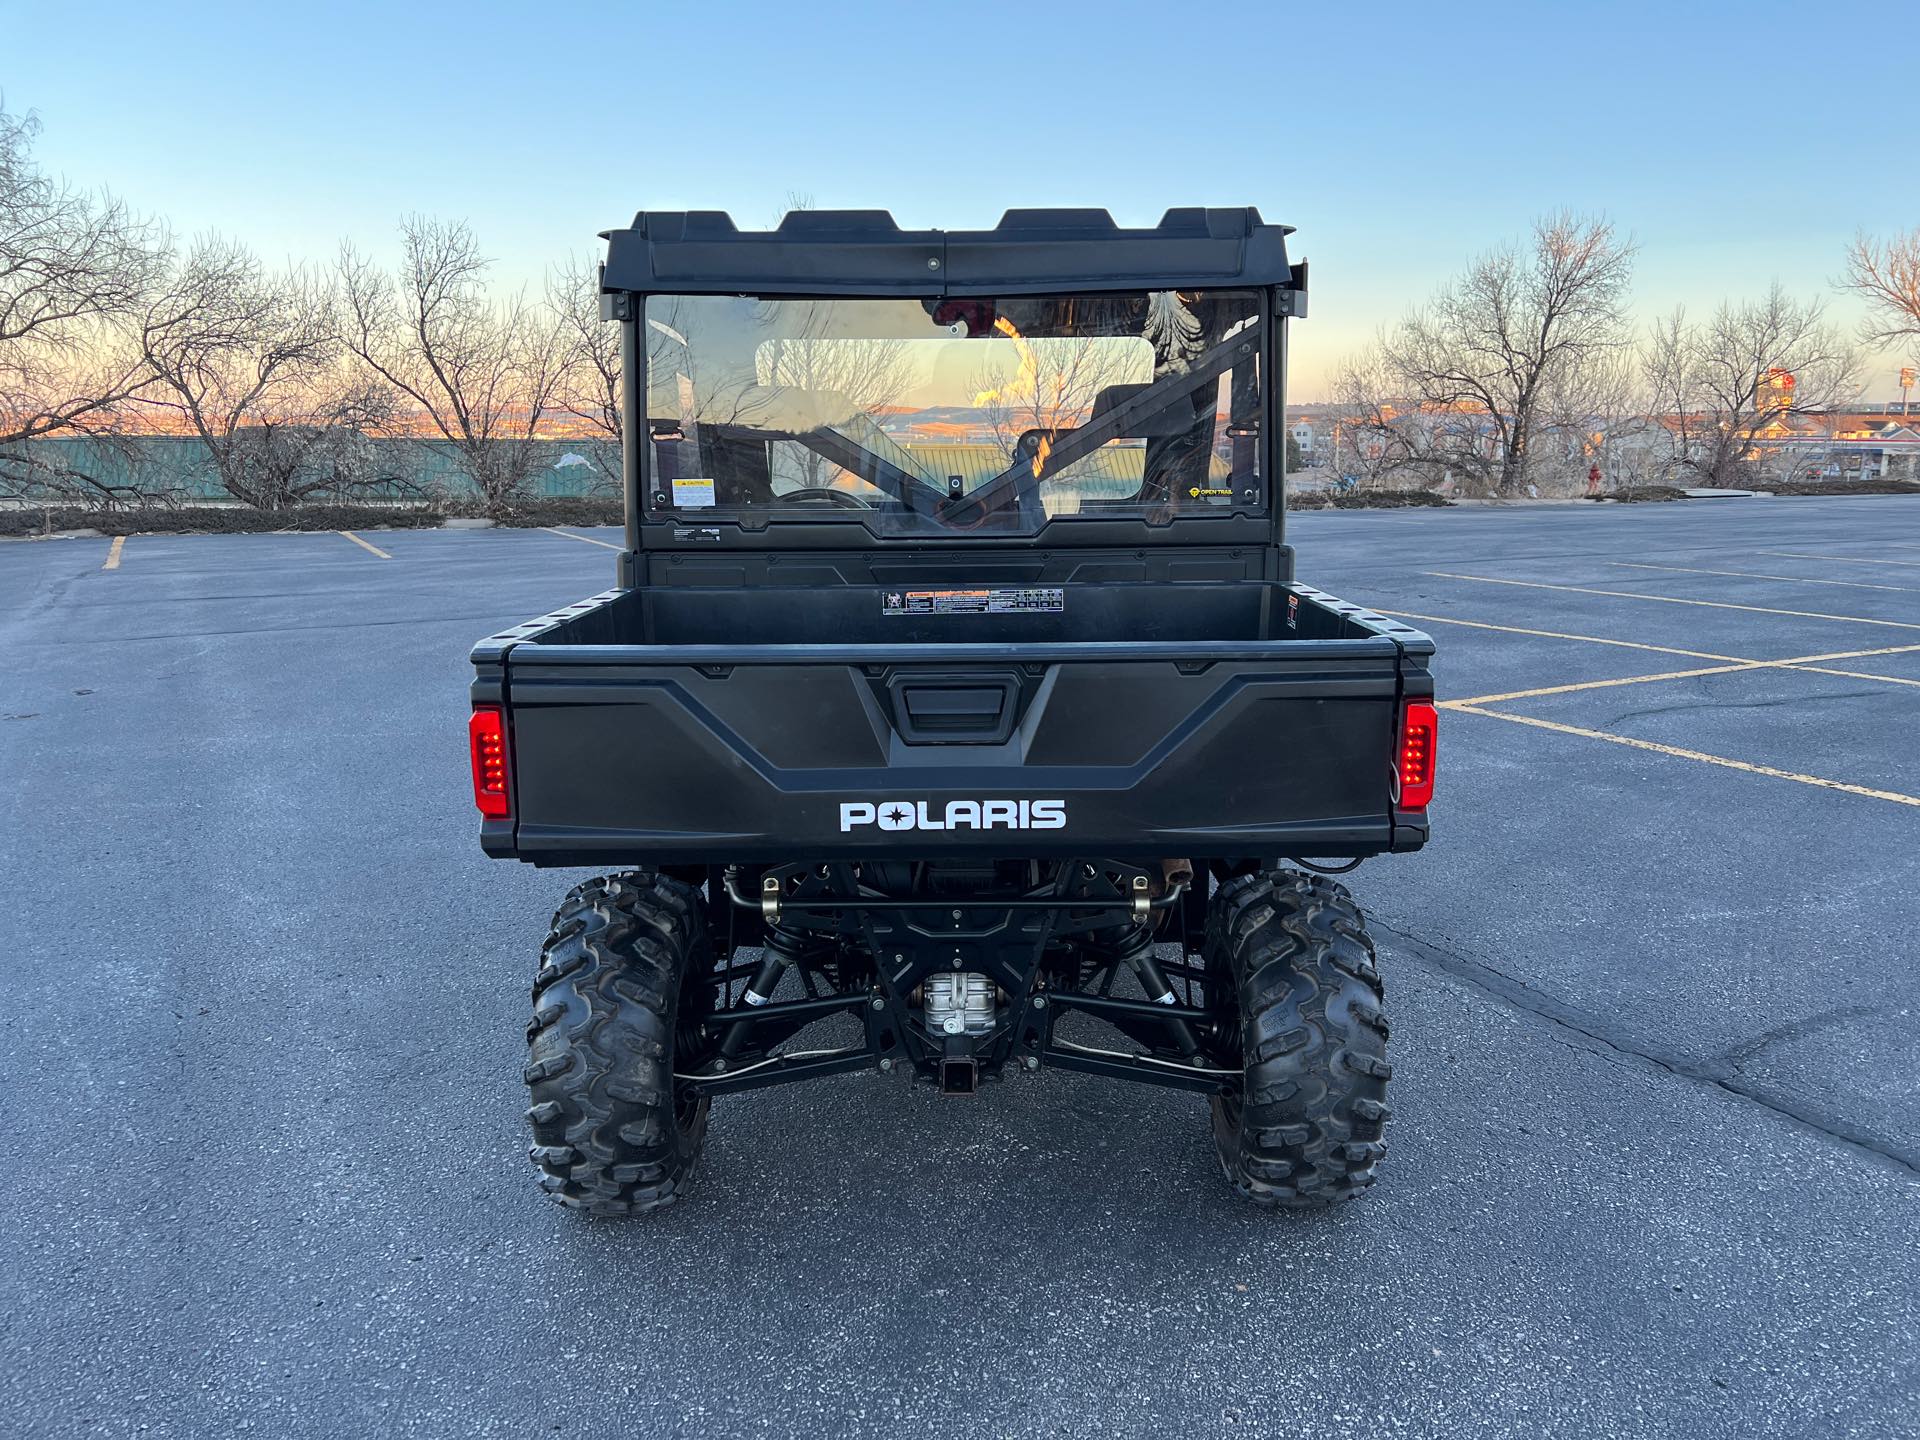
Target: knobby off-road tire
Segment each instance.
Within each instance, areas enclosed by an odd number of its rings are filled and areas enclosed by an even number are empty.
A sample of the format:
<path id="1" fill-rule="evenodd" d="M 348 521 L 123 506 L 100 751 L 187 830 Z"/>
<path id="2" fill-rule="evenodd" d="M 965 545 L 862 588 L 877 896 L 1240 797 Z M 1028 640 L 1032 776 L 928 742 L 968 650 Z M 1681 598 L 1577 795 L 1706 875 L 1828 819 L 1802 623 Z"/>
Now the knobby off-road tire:
<path id="1" fill-rule="evenodd" d="M 641 1214 L 669 1205 L 685 1190 L 705 1139 L 708 1103 L 674 1082 L 675 1061 L 711 1000 L 711 948 L 698 897 L 685 884 L 659 875 L 635 873 L 590 880 L 571 891 L 554 917 L 533 989 L 533 1017 L 528 1027 L 529 1059 L 524 1074 L 531 1092 L 532 1158 L 542 1173 L 541 1186 L 563 1205 L 609 1216 Z"/>
<path id="2" fill-rule="evenodd" d="M 1385 1148 L 1388 1024 L 1382 1012 L 1382 984 L 1363 916 L 1345 887 L 1319 876 L 1284 872 L 1276 876 L 1244 876 L 1226 883 L 1212 903 L 1205 961 L 1208 974 L 1225 973 L 1232 983 L 1216 997 L 1227 1033 L 1238 1035 L 1245 1078 L 1243 1090 L 1213 1099 L 1213 1131 L 1218 1155 L 1228 1180 L 1243 1197 L 1268 1208 L 1308 1209 L 1352 1199 L 1372 1186 Z"/>

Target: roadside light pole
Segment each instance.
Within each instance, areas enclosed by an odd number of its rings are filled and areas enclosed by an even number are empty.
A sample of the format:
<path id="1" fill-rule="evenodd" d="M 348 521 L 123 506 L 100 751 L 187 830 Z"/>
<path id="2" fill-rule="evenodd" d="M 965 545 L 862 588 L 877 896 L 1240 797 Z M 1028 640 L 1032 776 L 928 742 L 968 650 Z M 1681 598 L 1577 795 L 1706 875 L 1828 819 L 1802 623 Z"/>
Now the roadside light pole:
<path id="1" fill-rule="evenodd" d="M 1899 372 L 1899 385 L 1902 393 L 1901 414 L 1904 419 L 1908 414 L 1908 393 L 1915 383 L 1916 367 L 1912 366 L 1902 366 Z"/>

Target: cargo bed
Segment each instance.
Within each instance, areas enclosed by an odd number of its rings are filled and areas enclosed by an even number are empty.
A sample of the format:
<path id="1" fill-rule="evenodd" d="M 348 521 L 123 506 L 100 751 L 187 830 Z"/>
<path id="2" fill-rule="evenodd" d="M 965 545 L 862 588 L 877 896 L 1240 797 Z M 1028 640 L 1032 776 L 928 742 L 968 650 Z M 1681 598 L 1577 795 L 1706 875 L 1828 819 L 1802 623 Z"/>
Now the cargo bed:
<path id="1" fill-rule="evenodd" d="M 608 592 L 484 640 L 474 650 L 476 707 L 499 707 L 509 763 L 510 814 L 483 822 L 487 852 L 543 865 L 729 864 L 810 856 L 822 861 L 885 858 L 909 845 L 914 856 L 1345 857 L 1416 848 L 1426 840 L 1426 813 L 1396 807 L 1394 755 L 1403 704 L 1432 696 L 1426 635 L 1300 584 L 1244 581 L 901 589 L 871 586 L 716 588 L 664 586 Z"/>

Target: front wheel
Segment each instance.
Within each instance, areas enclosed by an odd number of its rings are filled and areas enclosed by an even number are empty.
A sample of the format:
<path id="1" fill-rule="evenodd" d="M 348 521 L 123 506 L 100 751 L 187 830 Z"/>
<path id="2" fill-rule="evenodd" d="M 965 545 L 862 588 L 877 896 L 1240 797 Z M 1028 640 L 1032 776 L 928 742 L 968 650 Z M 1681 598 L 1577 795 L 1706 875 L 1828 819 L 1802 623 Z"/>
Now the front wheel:
<path id="1" fill-rule="evenodd" d="M 534 1142 L 529 1154 L 542 1173 L 542 1187 L 563 1205 L 603 1215 L 633 1215 L 664 1208 L 683 1193 L 702 1151 L 709 1102 L 675 1079 L 676 1055 L 686 1054 L 710 994 L 711 948 L 698 897 L 689 887 L 664 875 L 634 874 L 590 880 L 570 893 L 553 919 L 534 986 L 526 1077 Z"/>
<path id="2" fill-rule="evenodd" d="M 1236 878 L 1222 887 L 1211 907 L 1206 955 L 1207 973 L 1222 975 L 1221 1030 L 1238 1051 L 1222 1060 L 1245 1065 L 1243 1086 L 1212 1101 L 1216 1150 L 1228 1180 L 1243 1197 L 1268 1208 L 1312 1209 L 1353 1198 L 1373 1186 L 1385 1146 L 1388 1029 L 1378 968 L 1362 914 L 1345 887 L 1316 875 L 1284 872 Z"/>

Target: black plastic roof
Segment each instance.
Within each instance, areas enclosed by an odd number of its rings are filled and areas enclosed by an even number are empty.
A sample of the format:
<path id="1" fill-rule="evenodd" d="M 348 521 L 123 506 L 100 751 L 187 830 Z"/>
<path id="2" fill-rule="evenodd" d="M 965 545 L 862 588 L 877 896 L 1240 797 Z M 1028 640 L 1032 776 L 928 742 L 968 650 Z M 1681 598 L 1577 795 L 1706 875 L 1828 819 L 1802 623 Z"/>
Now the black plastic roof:
<path id="1" fill-rule="evenodd" d="M 741 232 L 724 211 L 640 212 L 629 229 L 609 231 L 603 291 L 637 293 L 862 295 L 1031 294 L 1065 290 L 1142 290 L 1292 283 L 1284 240 L 1291 227 L 1263 223 L 1256 208 L 1171 208 L 1155 228 L 1120 229 L 1104 209 L 1032 209 L 1007 211 L 995 229 L 979 231 L 902 231 L 887 211 L 798 211 L 787 214 L 775 231 Z"/>

